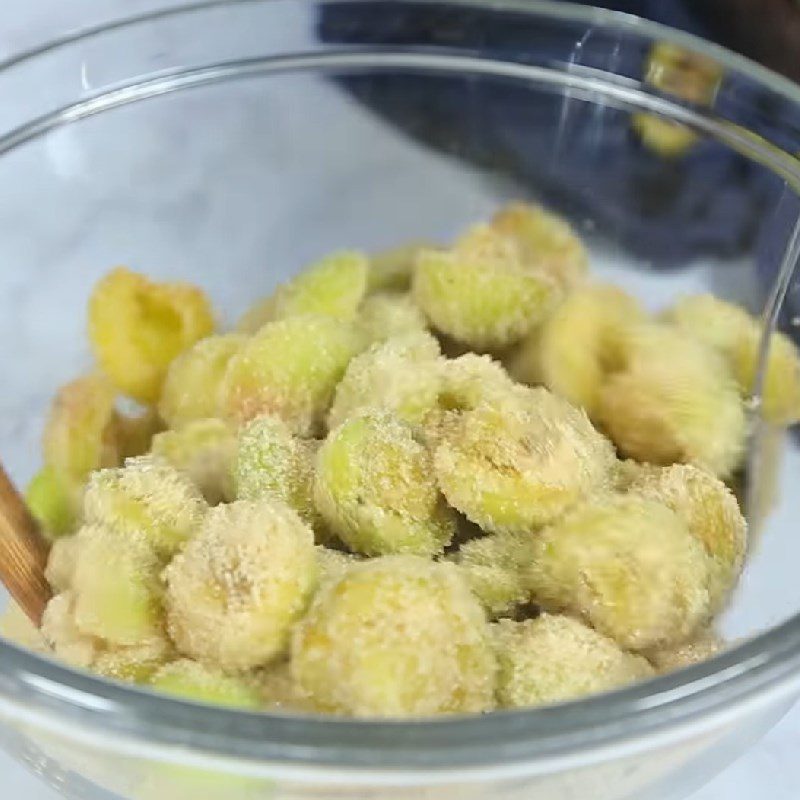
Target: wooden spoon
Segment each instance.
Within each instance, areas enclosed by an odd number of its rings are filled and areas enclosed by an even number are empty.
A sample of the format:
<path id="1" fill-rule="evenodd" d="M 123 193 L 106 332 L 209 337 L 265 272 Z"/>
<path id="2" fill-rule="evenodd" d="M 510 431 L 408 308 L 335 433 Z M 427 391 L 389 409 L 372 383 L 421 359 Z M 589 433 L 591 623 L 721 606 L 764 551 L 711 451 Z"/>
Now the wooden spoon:
<path id="1" fill-rule="evenodd" d="M 42 535 L 39 527 L 5 471 L 0 464 L 0 579 L 12 597 L 33 623 L 39 628 L 44 609 L 52 594 L 50 587 L 45 577 L 45 568 L 50 545 Z"/>

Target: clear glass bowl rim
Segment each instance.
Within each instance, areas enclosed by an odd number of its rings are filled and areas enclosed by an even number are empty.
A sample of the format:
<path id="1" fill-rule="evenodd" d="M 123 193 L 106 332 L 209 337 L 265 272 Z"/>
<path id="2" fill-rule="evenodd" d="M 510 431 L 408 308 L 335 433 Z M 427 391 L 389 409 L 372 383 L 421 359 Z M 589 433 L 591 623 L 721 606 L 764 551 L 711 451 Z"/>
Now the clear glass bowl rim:
<path id="1" fill-rule="evenodd" d="M 800 612 L 783 623 L 699 665 L 598 697 L 531 710 L 416 721 L 358 720 L 245 712 L 214 708 L 152 694 L 138 688 L 98 678 L 0 641 L 0 712 L 13 719 L 84 730 L 106 737 L 145 742 L 151 751 L 174 747 L 202 752 L 210 756 L 277 765 L 318 766 L 343 771 L 463 771 L 507 765 L 543 762 L 618 746 L 622 742 L 642 742 L 689 727 L 699 729 L 701 720 L 720 719 L 769 695 L 791 695 L 800 684 Z M 729 69 L 743 74 L 763 87 L 800 107 L 800 85 L 724 48 L 694 36 L 628 14 L 585 6 L 540 0 L 447 0 L 447 6 L 473 7 L 586 24 L 705 52 Z M 168 17 L 192 14 L 217 7 L 267 3 L 272 0 L 208 0 L 191 4 L 164 8 L 74 32 L 0 62 L 0 75 L 15 66 L 52 51 L 111 31 Z M 318 6 L 335 0 L 293 0 L 299 4 Z M 437 4 L 437 0 L 414 0 L 414 4 Z M 374 0 L 347 0 L 368 4 Z"/>

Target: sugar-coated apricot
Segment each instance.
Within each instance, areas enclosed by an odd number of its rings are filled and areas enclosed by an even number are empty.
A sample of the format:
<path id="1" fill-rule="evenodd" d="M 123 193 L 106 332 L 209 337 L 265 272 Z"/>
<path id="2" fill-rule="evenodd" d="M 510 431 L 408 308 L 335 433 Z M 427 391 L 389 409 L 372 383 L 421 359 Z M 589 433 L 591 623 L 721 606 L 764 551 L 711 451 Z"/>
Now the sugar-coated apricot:
<path id="1" fill-rule="evenodd" d="M 338 383 L 351 359 L 361 349 L 363 340 L 353 325 L 328 316 L 310 314 L 291 317 L 265 324 L 229 362 L 220 390 L 221 407 L 224 415 L 240 424 L 265 414 L 273 414 L 282 418 L 296 434 L 308 435 L 320 429 Z"/>
<path id="2" fill-rule="evenodd" d="M 538 618 L 521 621 L 501 620 L 493 626 L 498 662 L 498 699 L 501 706 L 507 708 L 521 708 L 575 699 L 588 695 L 611 690 L 654 675 L 654 670 L 643 657 L 626 652 L 612 639 L 597 632 L 578 620 L 562 615 L 541 614 Z"/>
<path id="3" fill-rule="evenodd" d="M 271 497 L 255 501 L 240 501 L 210 509 L 199 530 L 164 571 L 168 627 L 171 637 L 180 651 L 191 658 L 219 665 L 224 671 L 233 673 L 262 666 L 285 652 L 292 626 L 300 618 L 317 585 L 318 569 L 312 531 L 291 508 Z"/>
<path id="4" fill-rule="evenodd" d="M 314 498 L 316 507 L 332 530 L 351 550 L 368 555 L 407 553 L 429 556 L 439 552 L 451 541 L 455 531 L 455 518 L 445 504 L 436 484 L 429 452 L 415 437 L 413 427 L 386 411 L 372 411 L 349 419 L 330 433 L 318 452 L 314 482 Z"/>
<path id="5" fill-rule="evenodd" d="M 671 645 L 686 639 L 709 615 L 709 559 L 701 543 L 692 535 L 684 521 L 666 505 L 643 497 L 611 494 L 588 500 L 539 533 L 534 540 L 535 554 L 527 573 L 533 598 L 547 609 L 580 615 L 598 631 L 616 640 L 623 648 L 638 651 Z"/>
<path id="6" fill-rule="evenodd" d="M 416 556 L 387 556 L 352 566 L 341 579 L 322 586 L 308 614 L 293 632 L 291 670 L 299 686 L 321 709 L 364 717 L 407 717 L 486 710 L 493 706 L 496 665 L 483 612 L 453 564 L 432 562 Z"/>

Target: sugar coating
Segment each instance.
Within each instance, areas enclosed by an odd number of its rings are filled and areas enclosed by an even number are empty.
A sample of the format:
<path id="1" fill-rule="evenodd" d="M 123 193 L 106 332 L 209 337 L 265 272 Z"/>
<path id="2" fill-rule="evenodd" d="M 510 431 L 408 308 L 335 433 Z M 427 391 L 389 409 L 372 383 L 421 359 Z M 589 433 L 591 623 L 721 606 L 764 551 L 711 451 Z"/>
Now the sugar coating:
<path id="1" fill-rule="evenodd" d="M 492 627 L 499 666 L 497 692 L 499 706 L 507 708 L 521 708 L 569 700 L 614 689 L 656 674 L 650 664 L 643 657 L 625 652 L 614 640 L 595 631 L 578 620 L 562 615 L 542 614 L 536 618 L 523 621 L 501 620 Z"/>
<path id="2" fill-rule="evenodd" d="M 304 440 L 294 436 L 287 425 L 280 418 L 273 416 L 262 416 L 253 420 L 240 430 L 233 470 L 236 498 L 246 500 L 257 500 L 263 497 L 273 497 L 285 503 L 297 512 L 302 519 L 322 534 L 322 522 L 313 502 L 313 482 L 314 460 L 319 444 L 313 440 Z"/>
<path id="3" fill-rule="evenodd" d="M 151 452 L 184 473 L 199 490 L 210 505 L 229 501 L 235 498 L 233 468 L 237 447 L 237 437 L 235 431 L 223 421 L 218 419 L 204 419 L 188 422 L 179 429 L 158 433 L 153 439 Z"/>
<path id="4" fill-rule="evenodd" d="M 260 696 L 262 706 L 266 710 L 281 712 L 315 712 L 319 710 L 307 693 L 302 690 L 295 680 L 292 674 L 290 661 L 286 659 L 273 663 L 254 674 L 254 685 Z"/>
<path id="5" fill-rule="evenodd" d="M 235 333 L 209 336 L 199 341 L 172 361 L 168 368 L 158 404 L 159 414 L 169 427 L 177 428 L 191 421 L 215 417 L 219 412 L 219 397 L 220 385 L 230 360 L 247 342 L 247 336 Z"/>
<path id="6" fill-rule="evenodd" d="M 17 645 L 37 653 L 46 655 L 51 653 L 51 649 L 41 632 L 14 601 L 10 600 L 0 616 L 0 636 Z"/>
<path id="7" fill-rule="evenodd" d="M 483 612 L 453 564 L 431 562 L 416 556 L 387 556 L 352 566 L 340 580 L 323 585 L 305 619 L 295 628 L 292 643 L 292 674 L 299 685 L 321 709 L 348 713 L 358 717 L 411 717 L 442 713 L 486 711 L 493 706 L 496 665 Z"/>
<path id="8" fill-rule="evenodd" d="M 349 419 L 330 433 L 317 454 L 314 488 L 315 505 L 331 529 L 351 550 L 368 555 L 407 553 L 430 555 L 440 552 L 452 540 L 455 530 L 455 519 L 445 503 L 436 485 L 430 453 L 415 437 L 413 427 L 386 411 L 371 411 Z"/>
<path id="9" fill-rule="evenodd" d="M 320 585 L 332 581 L 337 580 L 343 576 L 352 565 L 359 563 L 358 557 L 351 553 L 347 553 L 327 547 L 319 544 L 316 548 L 317 560 L 319 571 L 319 581 Z"/>
<path id="10" fill-rule="evenodd" d="M 683 642 L 673 647 L 650 651 L 646 653 L 648 659 L 658 672 L 663 673 L 670 672 L 700 663 L 720 653 L 724 648 L 724 642 L 717 634 L 710 630 L 705 630 L 687 642 Z"/>
<path id="11" fill-rule="evenodd" d="M 622 493 L 627 492 L 632 485 L 647 475 L 655 475 L 660 468 L 656 465 L 640 462 L 633 459 L 622 459 L 617 461 L 613 474 L 613 486 L 614 490 Z"/>
<path id="12" fill-rule="evenodd" d="M 158 670 L 175 657 L 174 651 L 167 637 L 151 639 L 143 644 L 126 647 L 117 647 L 106 650 L 97 654 L 91 666 L 92 671 L 105 677 L 116 680 L 141 684 L 146 684 Z"/>
<path id="13" fill-rule="evenodd" d="M 213 331 L 214 325 L 213 313 L 207 297 L 199 288 L 185 283 L 155 283 L 123 266 L 108 272 L 95 286 L 89 302 L 89 336 L 94 354 L 103 371 L 120 392 L 148 404 L 157 402 L 169 363 L 184 350 Z"/>
<path id="14" fill-rule="evenodd" d="M 740 465 L 744 453 L 746 422 L 744 407 L 735 383 L 717 354 L 711 349 L 674 329 L 652 324 L 632 329 L 627 344 L 626 366 L 608 378 L 600 394 L 597 413 L 598 421 L 624 455 L 642 461 L 665 465 L 678 462 L 700 465 L 724 478 Z"/>
<path id="15" fill-rule="evenodd" d="M 442 361 L 438 342 L 427 332 L 416 332 L 395 337 L 373 345 L 350 362 L 344 375 L 337 387 L 328 417 L 328 428 L 332 430 L 349 418 L 372 409 L 382 409 L 393 413 L 401 419 L 413 424 L 420 424 L 436 404 L 440 389 Z"/>
<path id="16" fill-rule="evenodd" d="M 73 532 L 79 520 L 81 512 L 83 488 L 80 484 L 62 476 L 57 470 L 50 466 L 45 466 L 36 473 L 25 490 L 25 502 L 32 515 L 39 524 L 42 532 L 49 540 L 54 541 Z"/>
<path id="17" fill-rule="evenodd" d="M 412 276 L 417 256 L 422 249 L 430 249 L 434 246 L 430 242 L 421 241 L 409 243 L 371 255 L 367 280 L 368 292 L 373 293 L 391 291 L 406 291 L 411 287 Z"/>
<path id="18" fill-rule="evenodd" d="M 629 491 L 660 502 L 672 509 L 685 523 L 692 534 L 704 547 L 711 561 L 709 576 L 709 591 L 712 611 L 717 612 L 723 605 L 741 571 L 747 546 L 747 525 L 734 495 L 724 483 L 713 475 L 694 466 L 677 464 L 670 467 L 643 469 L 629 487 Z"/>
<path id="19" fill-rule="evenodd" d="M 427 331 L 426 318 L 409 293 L 391 292 L 381 292 L 367 297 L 360 307 L 356 322 L 359 329 L 367 341 L 372 343 L 384 341 L 398 335 Z"/>
<path id="20" fill-rule="evenodd" d="M 662 318 L 688 334 L 721 352 L 726 353 L 736 346 L 736 341 L 757 324 L 747 311 L 739 306 L 722 300 L 710 294 L 681 296 L 676 303 L 664 311 Z"/>
<path id="21" fill-rule="evenodd" d="M 535 537 L 535 557 L 527 571 L 534 600 L 550 611 L 566 611 L 581 616 L 599 632 L 611 637 L 626 649 L 638 651 L 667 646 L 685 640 L 709 615 L 709 559 L 702 545 L 690 532 L 684 521 L 666 505 L 643 497 L 611 494 L 587 500 Z"/>
<path id="22" fill-rule="evenodd" d="M 398 718 L 522 707 L 580 697 L 703 659 L 720 646 L 706 627 L 722 607 L 742 567 L 748 533 L 736 500 L 719 479 L 739 468 L 744 450 L 745 407 L 753 382 L 761 326 L 742 309 L 707 295 L 685 299 L 651 323 L 635 300 L 616 287 L 586 284 L 587 252 L 567 222 L 534 205 L 513 203 L 445 249 L 422 243 L 373 256 L 342 251 L 314 264 L 245 314 L 238 333 L 214 335 L 210 304 L 194 286 L 154 283 L 121 267 L 98 283 L 89 305 L 90 337 L 101 371 L 64 386 L 51 411 L 44 442 L 45 464 L 28 489 L 28 503 L 53 543 L 46 574 L 56 594 L 45 611 L 41 635 L 22 624 L 14 637 L 106 677 L 142 684 L 203 702 L 290 711 Z M 779 426 L 800 419 L 800 357 L 791 341 L 781 335 L 772 342 L 763 406 L 767 420 Z M 146 404 L 140 415 L 128 418 L 115 408 L 119 392 Z M 176 782 L 201 795 L 212 777 L 201 771 Z"/>
<path id="23" fill-rule="evenodd" d="M 84 498 L 85 521 L 103 525 L 121 534 L 131 533 L 144 535 L 161 555 L 169 557 L 195 532 L 208 507 L 199 490 L 185 474 L 157 456 L 145 456 L 127 460 L 124 467 L 97 471 L 91 476 Z"/>
<path id="24" fill-rule="evenodd" d="M 366 291 L 368 266 L 368 260 L 363 254 L 352 251 L 343 251 L 326 257 L 308 267 L 288 282 L 279 287 L 272 295 L 259 302 L 244 315 L 237 325 L 238 329 L 246 333 L 255 333 L 268 322 L 304 314 L 320 314 L 347 321 L 353 319 Z"/>
<path id="25" fill-rule="evenodd" d="M 225 672 L 236 672 L 261 666 L 285 652 L 291 627 L 303 613 L 317 584 L 318 572 L 313 533 L 292 509 L 277 500 L 264 498 L 257 501 L 240 501 L 210 509 L 196 534 L 164 571 L 168 628 L 172 639 L 183 654 L 202 661 L 219 665 Z"/>
<path id="26" fill-rule="evenodd" d="M 161 667 L 150 677 L 148 684 L 153 689 L 193 701 L 216 705 L 229 706 L 246 709 L 259 708 L 260 700 L 257 690 L 247 680 L 227 675 L 217 668 L 188 659 L 179 659 Z"/>
<path id="27" fill-rule="evenodd" d="M 451 416 L 441 428 L 434 456 L 434 464 L 439 485 L 449 503 L 486 531 L 501 533 L 527 533 L 557 518 L 586 494 L 602 489 L 609 483 L 615 456 L 611 444 L 592 427 L 585 414 L 543 388 L 519 390 L 507 398 L 483 402 L 473 409 Z"/>
<path id="28" fill-rule="evenodd" d="M 89 669 L 102 676 L 128 682 L 141 683 L 147 680 L 151 674 L 173 656 L 173 648 L 159 624 L 136 644 L 119 644 L 85 631 L 78 625 L 86 619 L 80 616 L 78 606 L 80 597 L 71 589 L 58 592 L 50 601 L 44 612 L 41 632 L 30 626 L 37 634 L 44 653 L 52 652 L 71 665 Z M 126 591 L 131 598 L 129 590 L 124 587 L 106 594 L 101 599 L 113 604 L 115 609 L 106 609 L 102 611 L 104 624 L 119 622 L 122 617 L 113 615 L 120 610 L 119 600 Z M 117 568 L 115 563 L 94 565 L 97 571 Z M 116 625 L 113 630 L 118 633 L 124 629 Z M 82 578 L 78 587 L 86 588 Z M 129 576 L 122 574 L 119 579 L 123 581 Z M 79 537 L 71 537 L 77 542 Z"/>
<path id="29" fill-rule="evenodd" d="M 708 294 L 683 297 L 665 313 L 665 318 L 684 331 L 716 349 L 728 362 L 742 394 L 747 397 L 754 389 L 762 329 L 762 323 L 754 318 L 742 308 Z M 800 356 L 794 343 L 783 333 L 775 332 L 771 339 L 762 398 L 762 412 L 767 420 L 773 423 L 787 425 L 800 420 Z"/>
<path id="30" fill-rule="evenodd" d="M 354 326 L 329 316 L 307 314 L 268 323 L 231 359 L 221 385 L 220 396 L 223 415 L 241 424 L 261 415 L 273 414 L 281 417 L 296 434 L 309 435 L 320 429 L 335 389 L 349 362 L 362 348 L 363 340 Z"/>
<path id="31" fill-rule="evenodd" d="M 511 374 L 522 382 L 533 384 L 540 383 L 585 410 L 590 417 L 596 416 L 600 393 L 607 375 L 620 367 L 623 332 L 638 321 L 644 321 L 644 311 L 636 300 L 619 288 L 608 285 L 587 285 L 576 290 L 537 328 L 529 335 L 508 363 Z"/>
<path id="32" fill-rule="evenodd" d="M 483 402 L 503 399 L 517 392 L 521 387 L 513 381 L 500 363 L 489 356 L 467 353 L 454 358 L 444 359 L 440 364 L 440 383 L 436 404 L 424 417 L 422 429 L 429 446 L 434 448 L 454 412 L 459 412 L 473 409 Z"/>
<path id="33" fill-rule="evenodd" d="M 69 482 L 82 483 L 92 471 L 103 467 L 114 466 L 120 461 L 114 425 L 116 392 L 112 384 L 101 374 L 91 374 L 76 379 L 60 388 L 52 404 L 45 426 L 43 438 L 43 452 L 45 464 L 53 469 L 62 480 Z"/>
<path id="34" fill-rule="evenodd" d="M 418 254 L 413 282 L 413 297 L 437 330 L 479 351 L 489 351 L 510 346 L 526 335 L 550 310 L 557 291 L 553 281 L 545 274 L 524 269 L 516 245 L 487 226 L 477 226 L 456 243 L 452 250 L 423 250 Z"/>
<path id="35" fill-rule="evenodd" d="M 562 290 L 571 290 L 580 284 L 585 277 L 588 266 L 588 257 L 582 242 L 567 222 L 563 218 L 548 212 L 539 205 L 520 203 L 511 203 L 497 213 L 491 221 L 491 227 L 497 232 L 512 239 L 517 246 L 524 264 L 528 268 L 543 272 L 553 279 Z"/>
<path id="36" fill-rule="evenodd" d="M 438 403 L 444 411 L 463 411 L 473 409 L 484 402 L 503 399 L 516 392 L 519 388 L 500 363 L 489 356 L 469 353 L 447 361 L 442 366 L 442 382 Z"/>
<path id="37" fill-rule="evenodd" d="M 75 594 L 69 590 L 55 595 L 49 601 L 42 616 L 41 633 L 47 644 L 59 659 L 72 666 L 84 668 L 89 668 L 102 648 L 102 642 L 95 637 L 81 631 L 77 626 L 75 620 Z"/>
<path id="38" fill-rule="evenodd" d="M 57 593 L 72 588 L 80 541 L 76 535 L 61 537 L 53 542 L 51 546 L 45 571 L 45 576 L 52 589 Z"/>
<path id="39" fill-rule="evenodd" d="M 454 558 L 455 563 L 459 566 L 473 592 L 491 619 L 508 613 L 529 600 L 530 594 L 527 578 L 527 569 L 534 556 L 533 534 L 496 534 L 474 539 L 462 544 Z"/>
<path id="40" fill-rule="evenodd" d="M 109 644 L 126 646 L 142 644 L 162 637 L 163 627 L 161 572 L 162 563 L 147 536 L 139 531 L 127 531 L 123 534 L 95 523 L 84 525 L 78 533 L 71 587 L 74 594 L 74 617 L 76 626 L 83 634 L 90 635 Z"/>

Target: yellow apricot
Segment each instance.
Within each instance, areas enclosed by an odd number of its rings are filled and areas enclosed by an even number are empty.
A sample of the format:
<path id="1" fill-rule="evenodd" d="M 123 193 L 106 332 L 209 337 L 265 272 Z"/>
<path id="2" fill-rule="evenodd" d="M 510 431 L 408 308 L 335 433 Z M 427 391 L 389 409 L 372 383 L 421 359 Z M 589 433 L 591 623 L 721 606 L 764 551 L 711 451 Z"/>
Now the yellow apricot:
<path id="1" fill-rule="evenodd" d="M 685 125 L 674 121 L 665 119 L 653 114 L 643 113 L 636 113 L 631 116 L 631 126 L 643 144 L 661 157 L 672 159 L 684 156 L 687 152 L 699 139 L 698 134 Z"/>
<path id="2" fill-rule="evenodd" d="M 145 456 L 128 460 L 123 468 L 99 470 L 91 476 L 84 498 L 84 511 L 87 522 L 100 524 L 124 536 L 132 534 L 145 536 L 162 556 L 170 557 L 194 533 L 208 507 L 197 488 L 186 475 L 159 457 Z"/>
<path id="3" fill-rule="evenodd" d="M 285 503 L 297 512 L 301 518 L 316 530 L 321 531 L 321 521 L 313 503 L 313 482 L 314 460 L 318 445 L 316 441 L 300 439 L 292 434 L 288 427 L 279 417 L 263 416 L 250 421 L 240 432 L 233 470 L 236 498 L 246 500 L 257 500 L 263 497 L 273 497 Z"/>
<path id="4" fill-rule="evenodd" d="M 528 573 L 533 599 L 551 611 L 565 611 L 580 615 L 599 632 L 611 637 L 626 649 L 638 651 L 671 645 L 686 639 L 709 615 L 709 559 L 702 545 L 690 532 L 681 518 L 664 504 L 631 494 L 602 496 L 585 501 L 533 538 L 535 551 Z"/>
<path id="5" fill-rule="evenodd" d="M 702 466 L 723 477 L 728 475 L 740 464 L 744 451 L 746 424 L 744 408 L 735 384 L 717 354 L 705 345 L 665 326 L 649 325 L 632 330 L 628 344 L 627 365 L 608 379 L 600 393 L 597 418 L 623 455 L 642 461 L 665 465 L 678 462 Z"/>
<path id="6" fill-rule="evenodd" d="M 154 408 L 147 408 L 140 413 L 130 416 L 117 413 L 115 421 L 115 432 L 120 463 L 129 458 L 144 455 L 150 451 L 153 437 L 164 429 L 164 422 Z"/>
<path id="7" fill-rule="evenodd" d="M 538 617 L 520 622 L 501 620 L 493 626 L 498 663 L 498 698 L 501 706 L 507 708 L 522 708 L 564 701 L 611 690 L 654 675 L 654 670 L 643 657 L 624 652 L 614 640 L 567 616 L 543 614 Z"/>
<path id="8" fill-rule="evenodd" d="M 98 654 L 95 658 L 91 666 L 92 671 L 105 677 L 121 681 L 139 684 L 146 684 L 156 672 L 174 657 L 174 651 L 169 641 L 165 637 L 151 640 L 139 645 L 124 647 L 114 647 Z"/>
<path id="9" fill-rule="evenodd" d="M 350 360 L 362 348 L 362 340 L 353 326 L 329 316 L 315 315 L 300 315 L 268 323 L 231 359 L 222 382 L 220 398 L 224 415 L 241 424 L 261 415 L 273 414 L 282 418 L 296 434 L 307 435 L 321 428 L 323 418 L 329 407 L 334 391 Z"/>
<path id="10" fill-rule="evenodd" d="M 291 670 L 297 684 L 321 709 L 348 713 L 360 717 L 413 717 L 433 714 L 488 710 L 493 704 L 495 662 L 483 613 L 453 564 L 436 563 L 414 556 L 387 556 L 352 566 L 339 580 L 325 584 L 317 595 L 308 614 L 293 631 Z"/>
<path id="11" fill-rule="evenodd" d="M 119 456 L 115 425 L 115 389 L 105 377 L 98 374 L 90 374 L 79 378 L 63 386 L 56 395 L 47 420 L 43 439 L 44 463 L 53 469 L 65 483 L 82 484 L 92 471 L 103 467 L 116 466 L 119 460 Z"/>
<path id="12" fill-rule="evenodd" d="M 320 585 L 341 578 L 352 565 L 359 563 L 359 559 L 353 554 L 332 549 L 322 545 L 318 545 L 316 549 L 319 572 L 319 579 Z"/>
<path id="13" fill-rule="evenodd" d="M 26 504 L 47 538 L 51 540 L 56 540 L 73 532 L 79 518 L 82 499 L 81 490 L 78 486 L 71 486 L 52 466 L 45 466 L 36 474 L 27 487 L 25 494 Z"/>
<path id="14" fill-rule="evenodd" d="M 218 415 L 220 385 L 230 360 L 247 343 L 247 337 L 239 334 L 225 334 L 206 337 L 179 355 L 169 365 L 158 405 L 159 414 L 170 427 L 177 428 L 194 420 L 211 418 Z"/>
<path id="15" fill-rule="evenodd" d="M 83 632 L 77 627 L 75 619 L 75 594 L 71 591 L 66 591 L 55 595 L 48 603 L 43 614 L 41 626 L 41 633 L 47 644 L 59 659 L 72 666 L 84 668 L 89 668 L 102 648 L 101 640 Z"/>
<path id="16" fill-rule="evenodd" d="M 496 231 L 511 238 L 518 247 L 525 266 L 546 273 L 564 290 L 571 290 L 583 280 L 587 271 L 588 260 L 584 245 L 565 219 L 544 210 L 541 206 L 523 203 L 511 203 L 496 214 L 491 222 L 491 227 Z"/>
<path id="17" fill-rule="evenodd" d="M 161 457 L 177 469 L 185 473 L 202 494 L 210 505 L 233 500 L 235 496 L 233 481 L 233 467 L 237 446 L 236 434 L 226 423 L 218 419 L 203 419 L 189 422 L 179 429 L 159 433 L 153 438 L 152 454 Z"/>
<path id="18" fill-rule="evenodd" d="M 89 304 L 89 335 L 93 351 L 101 368 L 119 391 L 144 403 L 157 402 L 168 366 L 174 358 L 197 341 L 211 333 L 214 327 L 213 314 L 207 297 L 199 288 L 185 283 L 156 283 L 123 267 L 118 267 L 101 279 L 93 290 Z"/>
<path id="19" fill-rule="evenodd" d="M 678 465 L 641 471 L 639 477 L 630 484 L 628 491 L 660 502 L 672 509 L 686 524 L 689 530 L 704 547 L 711 561 L 709 581 L 709 589 L 712 611 L 718 611 L 726 599 L 742 568 L 747 544 L 747 525 L 734 495 L 723 482 L 710 473 L 690 465 Z"/>
<path id="20" fill-rule="evenodd" d="M 767 421 L 773 424 L 786 425 L 794 424 L 800 420 L 800 355 L 795 345 L 785 334 L 776 333 L 771 336 L 767 365 L 761 397 L 761 412 Z M 756 382 L 761 333 L 753 332 L 750 336 L 741 342 L 733 355 L 733 371 L 742 392 L 747 396 L 751 394 Z"/>
<path id="21" fill-rule="evenodd" d="M 158 669 L 148 681 L 150 687 L 155 690 L 202 703 L 248 709 L 259 708 L 260 698 L 253 686 L 243 679 L 229 676 L 216 668 L 187 659 L 181 659 L 165 665 Z"/>
<path id="22" fill-rule="evenodd" d="M 406 291 L 411 287 L 412 276 L 417 256 L 422 249 L 430 249 L 434 246 L 430 242 L 420 241 L 411 243 L 377 253 L 371 256 L 367 278 L 368 291 L 372 293 L 390 291 Z"/>
<path id="23" fill-rule="evenodd" d="M 163 565 L 144 534 L 130 531 L 125 537 L 98 524 L 84 525 L 78 534 L 72 585 L 75 599 L 74 616 L 76 626 L 82 633 L 115 645 L 136 645 L 162 638 L 163 628 L 160 573 Z"/>
<path id="24" fill-rule="evenodd" d="M 419 424 L 436 404 L 440 386 L 440 369 L 442 362 L 438 343 L 429 333 L 419 332 L 395 337 L 374 345 L 351 360 L 337 388 L 328 417 L 328 428 L 333 429 L 348 419 L 368 410 L 385 410 L 412 424 Z"/>
<path id="25" fill-rule="evenodd" d="M 698 664 L 720 653 L 724 647 L 724 643 L 720 637 L 711 630 L 705 630 L 694 638 L 672 647 L 655 650 L 646 653 L 647 658 L 660 673 L 665 673 Z"/>
<path id="26" fill-rule="evenodd" d="M 709 294 L 684 297 L 665 313 L 665 318 L 688 334 L 713 347 L 725 358 L 731 369 L 743 396 L 748 397 L 754 391 L 762 333 L 762 324 L 740 307 Z M 800 354 L 794 344 L 785 334 L 778 332 L 771 337 L 763 390 L 761 410 L 765 418 L 771 423 L 788 425 L 800 420 Z"/>
<path id="27" fill-rule="evenodd" d="M 536 329 L 529 335 L 509 361 L 509 371 L 518 380 L 532 384 L 540 383 L 585 410 L 590 417 L 596 416 L 600 393 L 607 375 L 620 367 L 622 363 L 623 332 L 632 325 L 644 319 L 644 313 L 637 301 L 619 288 L 608 285 L 592 285 L 577 289 Z"/>
<path id="28" fill-rule="evenodd" d="M 519 388 L 500 363 L 489 356 L 468 353 L 453 359 L 448 359 L 442 366 L 442 384 L 439 397 L 439 404 L 442 409 L 448 411 L 463 411 L 473 409 L 484 402 L 501 400 L 514 394 Z"/>
<path id="29" fill-rule="evenodd" d="M 318 452 L 314 480 L 314 498 L 317 509 L 335 534 L 354 551 L 368 555 L 403 553 L 430 555 L 440 552 L 452 539 L 455 529 L 455 519 L 445 504 L 436 485 L 430 456 L 425 447 L 416 440 L 411 426 L 387 412 L 372 411 L 349 419 L 330 433 Z"/>
<path id="30" fill-rule="evenodd" d="M 53 542 L 51 546 L 45 571 L 45 576 L 49 584 L 56 593 L 68 590 L 73 587 L 75 568 L 80 547 L 80 541 L 77 535 L 62 537 Z"/>
<path id="31" fill-rule="evenodd" d="M 168 566 L 164 573 L 169 633 L 178 648 L 186 656 L 218 665 L 226 672 L 237 672 L 262 666 L 285 652 L 291 628 L 302 615 L 317 584 L 318 570 L 312 532 L 289 507 L 270 497 L 256 501 L 240 501 L 215 507 L 208 512 L 198 532 Z"/>
<path id="32" fill-rule="evenodd" d="M 473 409 L 485 402 L 502 401 L 525 389 L 512 380 L 501 364 L 487 355 L 480 355 L 473 353 L 467 353 L 452 359 L 445 359 L 440 366 L 440 387 L 436 404 L 423 419 L 423 430 L 429 446 L 433 450 L 446 427 L 447 421 L 453 417 L 455 412 L 461 412 Z"/>
<path id="33" fill-rule="evenodd" d="M 427 331 L 426 318 L 409 293 L 387 293 L 382 292 L 367 297 L 360 307 L 356 321 L 357 326 L 367 341 L 372 343 L 381 342 L 399 335 Z"/>
<path id="34" fill-rule="evenodd" d="M 242 332 L 255 333 L 268 322 L 299 315 L 310 314 L 326 315 L 345 321 L 353 320 L 366 291 L 368 264 L 366 257 L 359 252 L 343 251 L 324 258 L 304 270 L 287 283 L 279 287 L 274 294 L 259 302 L 243 316 L 237 327 Z"/>
<path id="35" fill-rule="evenodd" d="M 524 337 L 550 311 L 557 292 L 555 285 L 546 274 L 524 269 L 517 250 L 509 241 L 484 226 L 472 230 L 449 251 L 423 250 L 418 254 L 413 284 L 413 296 L 433 326 L 439 331 L 479 351 L 494 350 L 510 346 Z"/>
<path id="36" fill-rule="evenodd" d="M 310 697 L 300 687 L 292 676 L 290 661 L 286 659 L 269 665 L 255 674 L 254 679 L 254 685 L 260 696 L 262 705 L 267 710 L 298 712 L 314 712 L 318 710 Z"/>
<path id="37" fill-rule="evenodd" d="M 615 457 L 610 443 L 592 427 L 584 413 L 542 388 L 519 390 L 507 399 L 484 402 L 473 409 L 450 417 L 440 429 L 434 456 L 434 464 L 439 484 L 449 503 L 486 531 L 524 534 L 552 521 L 587 494 L 604 488 L 609 484 Z"/>
<path id="38" fill-rule="evenodd" d="M 534 555 L 532 534 L 496 534 L 473 539 L 462 544 L 454 558 L 475 595 L 484 607 L 488 615 L 493 618 L 508 613 L 529 600 L 530 592 L 526 579 L 527 568 Z"/>

